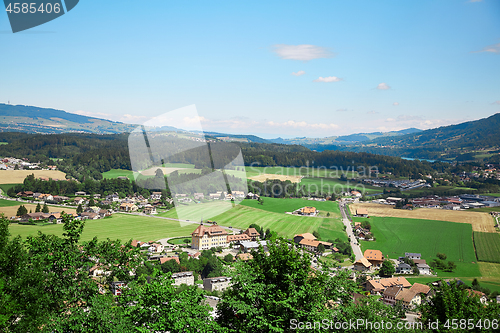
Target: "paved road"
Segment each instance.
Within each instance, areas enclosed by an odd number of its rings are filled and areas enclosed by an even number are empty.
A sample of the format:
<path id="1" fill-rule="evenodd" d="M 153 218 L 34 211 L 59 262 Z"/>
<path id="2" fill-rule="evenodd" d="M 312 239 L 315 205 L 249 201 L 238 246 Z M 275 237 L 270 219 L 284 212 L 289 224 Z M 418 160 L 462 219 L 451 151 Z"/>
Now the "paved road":
<path id="1" fill-rule="evenodd" d="M 346 203 L 345 203 L 341 201 L 339 204 L 343 222 L 346 227 L 346 232 L 350 239 L 350 243 L 352 248 L 355 255 L 355 259 L 358 260 L 362 258 L 363 256 L 359 245 L 356 245 L 357 241 L 354 235 L 350 220 L 349 220 L 348 216 L 344 210 L 349 209 Z"/>

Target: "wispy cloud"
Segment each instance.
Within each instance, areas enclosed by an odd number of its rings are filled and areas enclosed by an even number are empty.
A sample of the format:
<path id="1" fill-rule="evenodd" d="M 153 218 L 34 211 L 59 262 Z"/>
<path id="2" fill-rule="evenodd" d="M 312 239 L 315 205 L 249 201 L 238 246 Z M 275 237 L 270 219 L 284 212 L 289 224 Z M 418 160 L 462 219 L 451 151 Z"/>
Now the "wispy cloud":
<path id="1" fill-rule="evenodd" d="M 76 111 L 74 113 L 85 116 L 91 117 L 95 117 L 100 118 L 105 117 L 109 118 L 114 116 L 111 114 L 104 113 L 98 112 L 92 112 L 80 110 Z"/>
<path id="2" fill-rule="evenodd" d="M 297 72 L 292 72 L 292 75 L 296 76 L 300 76 L 305 74 L 306 72 L 302 70 L 301 70 Z"/>
<path id="3" fill-rule="evenodd" d="M 372 115 L 376 114 L 379 114 L 379 112 L 372 110 L 370 111 L 368 111 L 367 114 L 374 114 Z"/>
<path id="4" fill-rule="evenodd" d="M 317 79 L 313 80 L 313 82 L 327 82 L 325 83 L 332 82 L 338 82 L 344 80 L 341 78 L 333 76 L 328 76 L 330 77 L 320 77 Z"/>
<path id="5" fill-rule="evenodd" d="M 328 48 L 312 45 L 307 44 L 297 45 L 278 44 L 273 46 L 274 50 L 273 50 L 280 58 L 293 60 L 306 61 L 322 58 L 331 58 L 336 55 Z"/>
<path id="6" fill-rule="evenodd" d="M 477 2 L 481 2 L 484 0 L 470 0 L 468 1 L 472 3 Z"/>
<path id="7" fill-rule="evenodd" d="M 395 102 L 394 101 L 393 106 L 398 106 L 399 104 L 399 102 Z"/>
<path id="8" fill-rule="evenodd" d="M 392 88 L 385 83 L 381 83 L 379 84 L 378 85 L 376 89 L 381 90 L 387 90 Z"/>
<path id="9" fill-rule="evenodd" d="M 340 108 L 342 109 L 338 109 L 335 111 L 340 112 L 345 112 L 349 110 L 345 108 Z"/>
<path id="10" fill-rule="evenodd" d="M 483 52 L 496 53 L 496 54 L 500 53 L 500 43 L 498 43 L 493 45 L 487 46 L 481 50 L 477 51 L 473 51 L 472 53 L 479 53 Z"/>
<path id="11" fill-rule="evenodd" d="M 494 102 L 491 104 L 495 104 L 500 105 L 500 100 L 498 100 Z"/>
<path id="12" fill-rule="evenodd" d="M 331 124 L 321 123 L 308 123 L 304 121 L 300 121 L 298 122 L 291 120 L 284 122 L 277 122 L 271 121 L 267 122 L 267 125 L 274 127 L 282 127 L 301 128 L 322 129 L 336 129 L 340 127 L 336 124 L 330 123 Z"/>

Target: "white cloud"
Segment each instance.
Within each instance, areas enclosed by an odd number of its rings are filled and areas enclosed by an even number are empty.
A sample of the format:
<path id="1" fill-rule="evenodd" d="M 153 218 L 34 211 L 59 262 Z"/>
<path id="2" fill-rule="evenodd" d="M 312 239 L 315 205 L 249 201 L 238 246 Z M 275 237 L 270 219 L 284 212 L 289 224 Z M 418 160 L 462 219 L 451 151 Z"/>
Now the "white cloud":
<path id="1" fill-rule="evenodd" d="M 483 52 L 498 53 L 496 54 L 500 53 L 500 43 L 498 43 L 493 45 L 487 46 L 481 50 L 479 51 L 475 51 L 472 53 L 479 53 Z"/>
<path id="2" fill-rule="evenodd" d="M 308 44 L 296 45 L 277 44 L 273 46 L 274 50 L 273 50 L 280 58 L 293 60 L 306 61 L 322 58 L 331 58 L 336 55 L 327 48 Z"/>
<path id="3" fill-rule="evenodd" d="M 112 116 L 114 115 L 105 113 L 97 112 L 92 112 L 80 110 L 76 111 L 73 113 L 77 114 L 90 117 L 96 117 L 100 118 L 105 117 L 114 117 Z"/>
<path id="4" fill-rule="evenodd" d="M 379 112 L 372 110 L 370 111 L 368 111 L 367 114 L 379 114 Z"/>
<path id="5" fill-rule="evenodd" d="M 335 124 L 331 123 L 330 124 L 318 123 L 308 123 L 304 121 L 297 122 L 292 120 L 288 120 L 290 121 L 283 122 L 283 123 L 271 121 L 267 122 L 267 126 L 268 125 L 272 127 L 295 128 L 300 128 L 321 129 L 335 129 L 339 128 L 339 126 Z"/>
<path id="6" fill-rule="evenodd" d="M 306 72 L 301 70 L 297 72 L 292 72 L 292 75 L 296 76 L 300 76 L 305 74 Z"/>
<path id="7" fill-rule="evenodd" d="M 329 76 L 331 77 L 320 77 L 317 79 L 313 80 L 313 82 L 338 82 L 343 80 L 344 79 L 333 76 Z"/>
<path id="8" fill-rule="evenodd" d="M 335 111 L 340 112 L 345 112 L 349 110 L 345 108 L 341 108 L 343 109 L 338 109 Z"/>
<path id="9" fill-rule="evenodd" d="M 383 90 L 387 90 L 392 88 L 385 83 L 381 83 L 379 84 L 378 85 L 376 89 Z"/>
<path id="10" fill-rule="evenodd" d="M 400 104 L 397 102 L 395 102 L 394 101 L 393 106 L 397 106 Z"/>

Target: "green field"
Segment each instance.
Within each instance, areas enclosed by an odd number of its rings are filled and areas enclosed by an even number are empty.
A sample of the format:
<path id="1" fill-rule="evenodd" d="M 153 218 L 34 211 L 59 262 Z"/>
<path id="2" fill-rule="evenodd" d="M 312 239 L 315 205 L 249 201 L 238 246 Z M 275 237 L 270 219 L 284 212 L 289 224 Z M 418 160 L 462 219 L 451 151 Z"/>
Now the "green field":
<path id="1" fill-rule="evenodd" d="M 6 194 L 9 189 L 18 185 L 22 185 L 20 184 L 0 184 L 0 189 Z"/>
<path id="2" fill-rule="evenodd" d="M 112 169 L 112 170 L 102 173 L 104 179 L 113 179 L 122 176 L 129 178 L 131 180 L 135 179 L 134 178 L 133 171 L 129 170 L 119 169 Z"/>
<path id="3" fill-rule="evenodd" d="M 248 166 L 244 169 L 246 169 L 247 177 L 251 177 L 260 175 L 265 174 L 273 174 L 293 176 L 325 177 L 328 178 L 340 178 L 341 175 L 344 174 L 349 178 L 354 178 L 358 177 L 358 172 L 347 171 L 343 172 L 340 170 L 338 170 L 313 167 L 258 167 Z"/>
<path id="4" fill-rule="evenodd" d="M 6 145 L 9 143 L 7 142 L 0 142 L 0 145 Z"/>
<path id="5" fill-rule="evenodd" d="M 338 179 L 328 178 L 314 178 L 306 177 L 301 180 L 300 185 L 305 185 L 307 190 L 310 192 L 314 192 L 317 191 L 325 193 L 334 193 L 338 195 L 343 192 L 347 191 L 348 188 L 355 189 L 363 193 L 371 194 L 372 193 L 380 193 L 384 190 L 378 187 L 377 187 L 355 183 L 350 181 L 342 181 Z"/>
<path id="6" fill-rule="evenodd" d="M 340 215 L 339 207 L 337 202 L 327 201 L 319 201 L 299 199 L 287 199 L 273 198 L 263 197 L 264 204 L 262 205 L 256 200 L 243 200 L 240 204 L 245 206 L 267 211 L 279 213 L 291 212 L 303 207 L 307 206 L 311 206 L 316 208 L 316 209 L 320 210 L 320 214 L 324 212 L 330 212 L 330 217 L 339 217 Z"/>
<path id="7" fill-rule="evenodd" d="M 0 199 L 0 207 L 18 206 L 19 206 L 24 203 L 22 203 L 14 201 L 7 200 L 3 199 Z"/>
<path id="8" fill-rule="evenodd" d="M 321 239 L 332 239 L 341 238 L 347 240 L 347 236 L 343 230 L 343 225 L 338 218 L 339 212 L 337 203 L 329 202 L 321 202 L 298 199 L 282 199 L 264 198 L 264 205 L 258 205 L 257 201 L 247 200 L 243 201 L 244 204 L 235 207 L 221 214 L 207 218 L 215 221 L 219 224 L 225 226 L 231 226 L 240 229 L 246 229 L 250 224 L 255 223 L 266 229 L 269 228 L 284 237 L 290 238 L 297 234 L 316 231 L 320 233 Z M 283 213 L 291 208 L 300 208 L 307 205 L 314 206 L 319 209 L 327 208 L 331 211 L 332 218 L 297 216 Z M 212 202 L 214 203 L 189 205 L 189 213 L 182 217 L 194 220 L 203 213 L 209 209 L 209 206 L 221 207 L 228 202 Z M 176 208 L 164 213 L 157 214 L 161 216 L 177 218 Z"/>
<path id="9" fill-rule="evenodd" d="M 381 250 L 384 255 L 394 259 L 404 255 L 405 252 L 416 252 L 422 254 L 422 259 L 424 259 L 429 263 L 436 258 L 436 252 L 445 253 L 448 260 L 455 262 L 457 269 L 453 272 L 449 273 L 445 272 L 439 272 L 439 277 L 469 277 L 480 276 L 473 245 L 472 236 L 472 227 L 470 224 L 428 220 L 410 219 L 390 217 L 371 217 L 369 220 L 372 227 L 372 232 L 377 241 L 360 241 L 363 251 L 367 249 L 374 249 Z M 359 218 L 354 218 L 354 222 L 364 220 Z"/>
<path id="10" fill-rule="evenodd" d="M 500 263 L 500 234 L 495 233 L 475 232 L 473 233 L 474 239 L 474 244 L 478 260 L 488 262 L 496 263 Z"/>
<path id="11" fill-rule="evenodd" d="M 81 240 L 86 241 L 90 240 L 96 235 L 99 240 L 112 239 L 119 239 L 123 242 L 131 239 L 135 239 L 143 241 L 156 241 L 163 238 L 185 236 L 189 236 L 196 227 L 194 224 L 182 223 L 170 220 L 116 213 L 112 217 L 98 220 L 86 220 L 84 229 Z M 46 234 L 54 234 L 61 237 L 63 230 L 63 224 L 42 226 L 20 225 L 15 223 L 9 225 L 9 230 L 12 236 L 19 235 L 24 238 L 30 235 L 36 235 L 39 230 Z"/>

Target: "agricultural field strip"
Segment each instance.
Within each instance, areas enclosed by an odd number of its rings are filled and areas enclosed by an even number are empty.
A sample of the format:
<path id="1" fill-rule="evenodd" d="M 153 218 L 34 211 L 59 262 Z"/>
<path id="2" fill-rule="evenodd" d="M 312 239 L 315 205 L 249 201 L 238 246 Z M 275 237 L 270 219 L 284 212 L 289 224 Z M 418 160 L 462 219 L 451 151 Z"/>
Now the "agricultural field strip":
<path id="1" fill-rule="evenodd" d="M 396 209 L 391 205 L 376 204 L 370 203 L 356 203 L 350 205 L 351 214 L 355 214 L 356 208 L 365 208 L 368 210 L 369 216 L 392 217 L 408 218 L 413 219 L 421 219 L 443 221 L 462 223 L 467 223 L 472 225 L 473 231 L 488 232 L 495 233 L 494 222 L 493 218 L 488 213 L 465 211 L 455 211 L 439 209 L 424 208 L 420 208 L 410 211 L 411 210 Z"/>
<path id="2" fill-rule="evenodd" d="M 474 243 L 478 260 L 488 262 L 496 263 L 500 263 L 500 234 L 476 232 L 474 232 Z"/>

